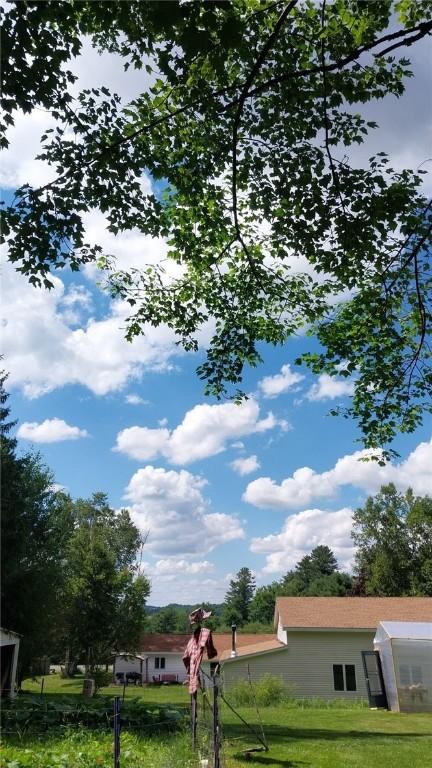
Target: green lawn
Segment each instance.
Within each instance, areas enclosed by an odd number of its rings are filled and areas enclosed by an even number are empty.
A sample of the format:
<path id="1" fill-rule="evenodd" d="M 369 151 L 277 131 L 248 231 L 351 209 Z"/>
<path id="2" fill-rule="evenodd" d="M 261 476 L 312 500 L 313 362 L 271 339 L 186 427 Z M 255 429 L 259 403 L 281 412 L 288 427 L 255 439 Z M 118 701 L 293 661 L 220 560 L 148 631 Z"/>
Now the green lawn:
<path id="1" fill-rule="evenodd" d="M 125 687 L 124 692 L 127 699 L 142 697 L 150 704 L 158 705 L 162 703 L 171 704 L 180 704 L 189 705 L 189 696 L 187 687 L 182 685 L 164 685 L 158 686 L 150 685 L 142 687 L 131 685 Z M 44 696 L 65 695 L 81 696 L 84 677 L 80 675 L 72 679 L 63 679 L 57 674 L 52 674 L 44 678 L 43 692 Z M 41 690 L 41 677 L 33 680 L 29 678 L 24 681 L 22 685 L 23 691 L 38 695 Z M 101 689 L 101 694 L 112 697 L 117 696 L 123 697 L 123 686 L 112 685 Z"/>
<path id="2" fill-rule="evenodd" d="M 261 708 L 260 713 L 269 748 L 268 753 L 253 753 L 248 759 L 243 750 L 259 743 L 254 737 L 226 706 L 222 705 L 223 734 L 223 768 L 239 768 L 249 766 L 273 768 L 404 768 L 426 768 L 431 764 L 432 746 L 432 714 L 400 714 L 357 708 L 302 708 L 301 704 L 291 702 L 277 707 Z M 108 733 L 71 729 L 64 733 L 58 729 L 53 733 L 4 739 L 1 768 L 112 768 L 112 736 Z M 189 732 L 162 736 L 123 731 L 121 768 L 197 768 L 199 755 L 191 756 Z M 184 686 L 126 688 L 126 698 L 141 697 L 149 707 L 171 704 L 188 706 L 188 692 Z M 54 700 L 60 694 L 79 698 L 83 679 L 62 681 L 56 674 L 45 678 L 46 700 Z M 238 711 L 255 729 L 260 727 L 255 709 L 242 708 Z M 23 687 L 34 694 L 40 692 L 40 683 L 26 681 Z M 104 688 L 102 694 L 112 696 L 123 692 L 121 687 Z"/>
<path id="3" fill-rule="evenodd" d="M 255 766 L 267 766 L 277 768 L 381 768 L 424 768 L 431 764 L 432 746 L 432 715 L 419 714 L 409 715 L 368 710 L 287 708 L 283 707 L 262 709 L 260 713 L 270 752 L 256 755 L 248 763 Z M 224 728 L 226 751 L 230 758 L 230 767 L 245 766 L 245 760 L 239 748 L 243 744 L 253 745 L 253 737 L 244 740 L 245 728 L 234 722 L 234 716 L 230 716 Z M 256 712 L 244 709 L 240 713 L 250 722 L 257 722 Z M 242 742 L 229 741 L 233 736 L 242 736 Z"/>

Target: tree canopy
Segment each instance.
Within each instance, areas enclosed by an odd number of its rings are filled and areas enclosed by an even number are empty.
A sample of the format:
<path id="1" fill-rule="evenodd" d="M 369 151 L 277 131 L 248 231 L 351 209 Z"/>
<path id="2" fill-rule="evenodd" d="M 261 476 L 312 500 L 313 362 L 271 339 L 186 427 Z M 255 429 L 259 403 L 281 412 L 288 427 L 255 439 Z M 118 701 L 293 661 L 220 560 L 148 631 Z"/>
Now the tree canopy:
<path id="1" fill-rule="evenodd" d="M 352 585 L 351 577 L 347 574 L 339 571 L 336 557 L 330 548 L 325 545 L 317 545 L 310 554 L 303 557 L 296 565 L 294 569 L 287 572 L 278 584 L 278 594 L 289 596 L 343 596 L 350 592 Z"/>
<path id="2" fill-rule="evenodd" d="M 362 104 L 402 94 L 410 74 L 409 59 L 399 56 L 432 31 L 432 5 L 426 0 L 336 0 L 332 2 L 237 0 L 226 2 L 73 2 L 9 2 L 4 13 L 3 58 L 5 125 L 13 125 L 15 109 L 47 108 L 58 122 L 43 138 L 40 156 L 56 170 L 56 179 L 37 189 L 24 184 L 4 212 L 3 230 L 11 261 L 36 285 L 51 286 L 50 273 L 66 264 L 75 270 L 91 259 L 108 268 L 108 283 L 113 295 L 125 298 L 131 306 L 127 339 L 145 332 L 146 324 L 168 323 L 187 350 L 198 348 L 198 331 L 210 319 L 215 326 L 206 361 L 197 369 L 209 394 L 239 396 L 243 368 L 260 363 L 261 342 L 284 344 L 302 328 L 318 338 L 322 352 L 304 352 L 298 359 L 316 372 L 355 378 L 355 393 L 346 413 L 358 420 L 366 447 L 385 447 L 399 430 L 414 431 L 431 402 L 431 352 L 427 340 L 431 319 L 429 258 L 432 235 L 432 204 L 421 192 L 423 169 L 394 170 L 385 151 L 375 154 L 363 168 L 351 161 L 352 148 L 364 142 L 375 124 L 362 117 Z M 71 97 L 69 62 L 81 49 L 84 34 L 99 48 L 120 54 L 127 66 L 145 69 L 149 86 L 128 106 L 103 86 Z M 142 268 L 126 271 L 116 268 L 97 243 L 87 243 L 82 215 L 99 208 L 106 216 L 112 233 L 135 230 L 168 241 L 168 258 L 178 266 L 177 278 L 168 278 L 164 264 L 142 264 Z M 142 186 L 142 174 L 149 174 L 155 185 L 149 193 Z"/>
<path id="3" fill-rule="evenodd" d="M 355 569 L 357 584 L 357 590 L 360 594 L 386 596 L 411 595 L 423 596 L 432 595 L 432 498 L 428 496 L 416 497 L 410 489 L 405 493 L 398 492 L 393 484 L 381 487 L 380 492 L 373 497 L 369 497 L 363 507 L 356 510 L 353 517 L 353 540 L 357 548 Z"/>
<path id="4" fill-rule="evenodd" d="M 145 622 L 145 602 L 150 590 L 149 581 L 139 571 L 138 558 L 142 543 L 138 529 L 132 522 L 126 509 L 116 513 L 109 505 L 105 493 L 95 493 L 91 499 L 73 501 L 66 494 L 57 494 L 58 509 L 69 522 L 70 534 L 64 548 L 64 569 L 65 573 L 60 610 L 57 619 L 64 650 L 68 649 L 71 658 L 84 660 L 91 667 L 106 660 L 116 650 L 134 650 L 138 647 Z"/>

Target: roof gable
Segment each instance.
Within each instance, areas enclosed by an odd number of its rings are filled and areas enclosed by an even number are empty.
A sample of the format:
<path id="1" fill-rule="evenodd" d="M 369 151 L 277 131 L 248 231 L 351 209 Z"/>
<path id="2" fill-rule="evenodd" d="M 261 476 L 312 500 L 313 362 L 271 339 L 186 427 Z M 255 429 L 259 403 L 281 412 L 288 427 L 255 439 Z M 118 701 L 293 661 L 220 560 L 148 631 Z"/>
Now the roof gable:
<path id="1" fill-rule="evenodd" d="M 432 598 L 427 597 L 277 597 L 275 611 L 275 623 L 280 622 L 284 629 L 376 629 L 380 621 L 432 621 Z"/>

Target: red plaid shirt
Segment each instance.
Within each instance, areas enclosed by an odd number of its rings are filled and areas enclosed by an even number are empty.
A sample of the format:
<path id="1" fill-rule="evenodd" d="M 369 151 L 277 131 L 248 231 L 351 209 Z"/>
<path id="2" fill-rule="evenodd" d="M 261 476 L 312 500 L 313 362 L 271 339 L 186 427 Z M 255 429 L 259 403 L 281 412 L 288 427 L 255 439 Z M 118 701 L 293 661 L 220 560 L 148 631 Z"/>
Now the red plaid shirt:
<path id="1" fill-rule="evenodd" d="M 183 661 L 189 676 L 189 691 L 191 694 L 196 692 L 200 684 L 199 674 L 204 651 L 206 648 L 208 660 L 217 656 L 217 651 L 213 643 L 211 630 L 203 628 L 195 630 L 194 634 L 189 641 L 184 652 Z"/>

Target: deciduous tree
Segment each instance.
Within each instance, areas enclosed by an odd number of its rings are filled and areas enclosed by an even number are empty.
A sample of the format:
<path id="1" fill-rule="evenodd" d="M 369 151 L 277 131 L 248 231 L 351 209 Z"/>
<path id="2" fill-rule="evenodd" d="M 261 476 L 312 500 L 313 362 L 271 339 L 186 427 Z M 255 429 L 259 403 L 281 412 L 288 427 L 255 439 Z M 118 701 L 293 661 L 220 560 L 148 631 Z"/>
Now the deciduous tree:
<path id="1" fill-rule="evenodd" d="M 402 94 L 411 71 L 408 59 L 400 56 L 432 31 L 432 6 L 428 0 L 337 0 L 330 2 L 236 0 L 232 2 L 75 2 L 10 2 L 6 7 L 3 38 L 5 122 L 13 123 L 15 109 L 49 108 L 59 124 L 44 136 L 40 157 L 56 169 L 57 178 L 41 187 L 22 186 L 6 210 L 3 227 L 11 261 L 35 284 L 50 285 L 50 271 L 68 264 L 75 270 L 91 259 L 106 267 L 109 254 L 87 241 L 82 216 L 98 207 L 105 213 L 111 233 L 135 230 L 168 240 L 168 258 L 180 267 L 177 279 L 168 280 L 163 264 L 144 264 L 141 269 L 110 271 L 109 282 L 113 295 L 126 298 L 131 308 L 127 339 L 145 332 L 146 323 L 172 326 L 186 349 L 197 349 L 197 331 L 212 318 L 215 331 L 199 374 L 206 382 L 206 391 L 219 397 L 227 391 L 238 396 L 244 366 L 260 363 L 260 343 L 283 344 L 304 327 L 320 341 L 322 352 L 306 352 L 299 358 L 315 372 L 354 378 L 356 392 L 346 413 L 358 420 L 366 447 L 385 446 L 399 430 L 413 431 L 431 405 L 431 354 L 427 339 L 431 322 L 429 252 L 432 240 L 432 204 L 421 192 L 422 168 L 395 170 L 385 152 L 379 152 L 362 168 L 352 161 L 352 151 L 376 125 L 361 115 L 363 104 Z M 67 90 L 69 61 L 81 48 L 84 33 L 102 50 L 117 52 L 127 65 L 147 69 L 147 88 L 127 107 L 105 87 L 84 91 L 73 101 Z M 156 186 L 147 194 L 141 183 L 143 172 L 150 173 Z"/>
<path id="2" fill-rule="evenodd" d="M 276 582 L 272 582 L 271 584 L 256 588 L 256 590 L 250 605 L 249 616 L 249 622 L 258 622 L 262 624 L 272 624 L 274 617 L 276 595 L 281 594 L 280 589 L 280 585 Z"/>
<path id="3" fill-rule="evenodd" d="M 117 514 L 109 505 L 105 494 L 97 493 L 87 500 L 80 499 L 74 502 L 67 496 L 62 496 L 63 505 L 69 510 L 72 518 L 72 532 L 65 549 L 65 580 L 62 598 L 63 610 L 60 618 L 62 622 L 64 647 L 69 648 L 71 657 L 86 661 L 90 668 L 107 659 L 113 651 L 134 650 L 138 647 L 145 617 L 145 602 L 150 590 L 150 584 L 143 574 L 139 573 L 137 558 L 141 545 L 141 540 L 138 530 L 131 520 L 126 509 Z"/>
<path id="4" fill-rule="evenodd" d="M 357 547 L 356 562 L 356 573 L 359 590 L 365 594 L 397 596 L 406 594 L 431 595 L 432 591 L 430 578 L 432 558 L 432 501 L 430 497 L 415 497 L 410 489 L 405 493 L 398 492 L 393 484 L 381 487 L 380 493 L 368 498 L 364 506 L 355 511 L 353 520 L 353 540 Z"/>
<path id="5" fill-rule="evenodd" d="M 412 550 L 413 563 L 412 566 L 412 587 L 414 594 L 423 595 L 432 595 L 432 497 L 419 497 L 414 499 L 412 506 L 408 514 L 407 520 Z"/>

